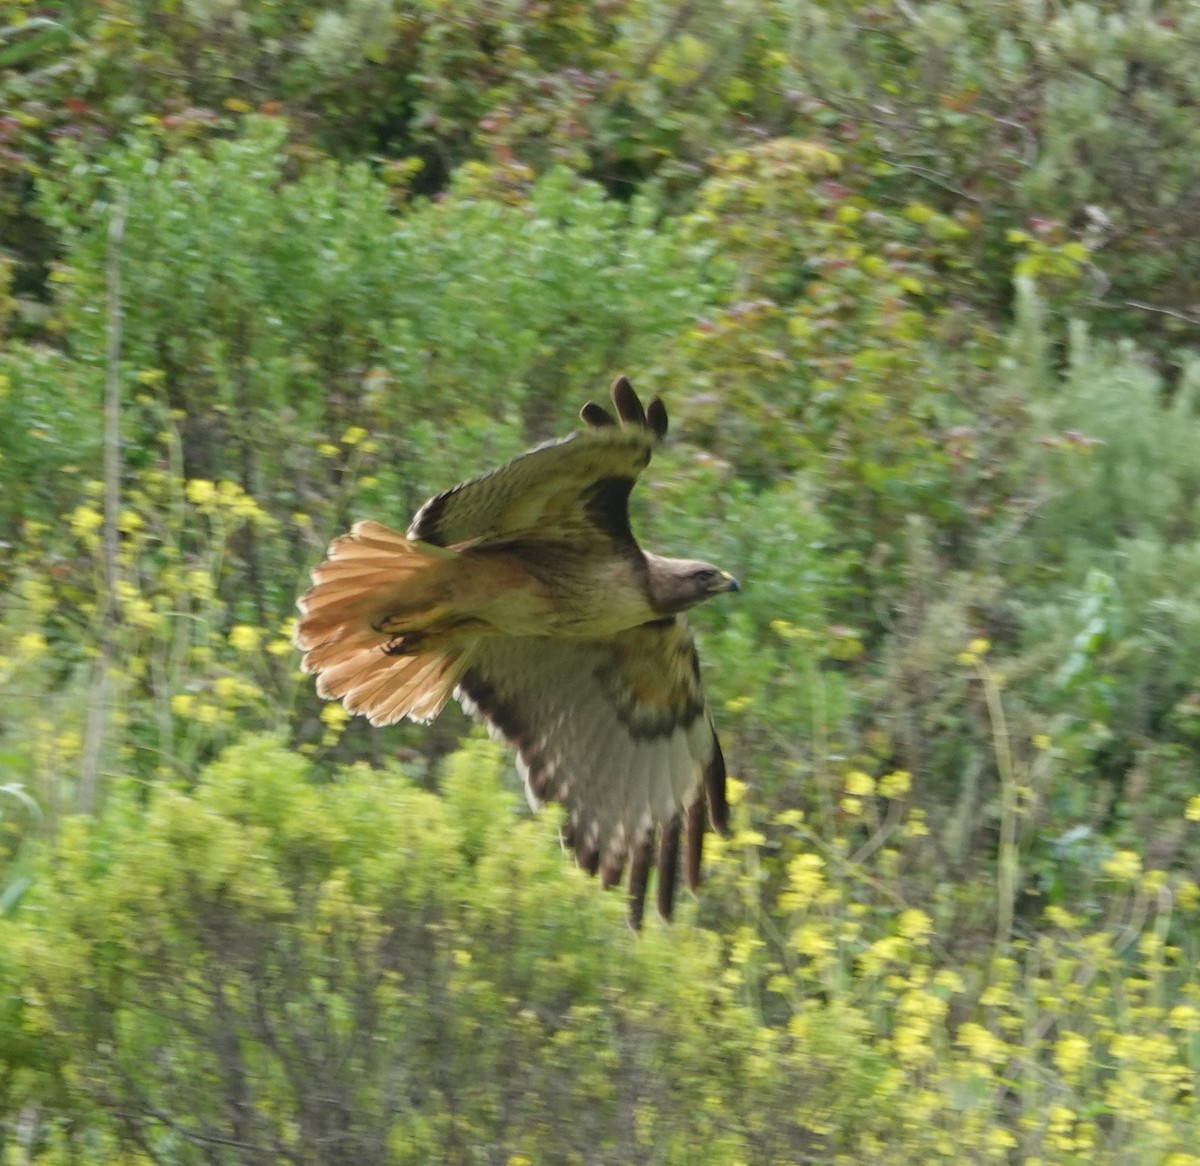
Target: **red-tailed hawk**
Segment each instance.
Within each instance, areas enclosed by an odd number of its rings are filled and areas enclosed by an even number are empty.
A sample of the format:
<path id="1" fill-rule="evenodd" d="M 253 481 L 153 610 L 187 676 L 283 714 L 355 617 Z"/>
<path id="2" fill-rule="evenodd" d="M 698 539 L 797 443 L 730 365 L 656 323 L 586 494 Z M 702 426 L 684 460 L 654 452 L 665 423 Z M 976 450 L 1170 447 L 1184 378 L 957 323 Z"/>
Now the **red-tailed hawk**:
<path id="1" fill-rule="evenodd" d="M 428 500 L 402 535 L 374 521 L 362 521 L 333 542 L 302 598 L 295 639 L 321 695 L 378 724 L 435 718 L 451 695 L 516 748 L 531 804 L 553 799 L 566 805 L 565 837 L 580 865 L 612 886 L 628 862 L 631 923 L 639 926 L 657 842 L 657 905 L 665 919 L 672 911 L 682 836 L 686 882 L 697 887 L 706 823 L 725 834 L 728 828 L 724 761 L 702 689 L 696 645 L 682 612 L 713 596 L 739 587 L 732 576 L 705 562 L 660 557 L 640 550 L 629 526 L 628 494 L 667 430 L 667 411 L 657 398 L 645 409 L 623 376 L 610 390 L 619 420 L 591 401 L 580 411 L 588 429 L 543 445 Z"/>

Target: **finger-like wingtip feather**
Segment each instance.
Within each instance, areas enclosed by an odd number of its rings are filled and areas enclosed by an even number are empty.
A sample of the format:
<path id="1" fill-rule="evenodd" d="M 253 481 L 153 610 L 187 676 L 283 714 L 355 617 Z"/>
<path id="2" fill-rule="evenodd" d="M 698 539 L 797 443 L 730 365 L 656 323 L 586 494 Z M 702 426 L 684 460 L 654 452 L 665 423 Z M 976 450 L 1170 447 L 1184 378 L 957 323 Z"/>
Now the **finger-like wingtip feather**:
<path id="1" fill-rule="evenodd" d="M 614 426 L 616 422 L 608 410 L 594 402 L 589 401 L 580 409 L 580 418 L 587 424 L 593 428 L 605 428 Z"/>
<path id="2" fill-rule="evenodd" d="M 726 767 L 719 741 L 713 732 L 713 753 L 704 769 L 704 782 L 712 825 L 714 829 L 723 836 L 728 837 L 730 832 L 729 821 L 729 810 L 726 792 Z"/>
<path id="3" fill-rule="evenodd" d="M 647 421 L 650 428 L 659 440 L 665 437 L 668 427 L 668 417 L 666 409 L 661 399 L 655 397 L 650 401 L 646 411 Z"/>
<path id="4" fill-rule="evenodd" d="M 599 849 L 595 845 L 585 842 L 576 842 L 576 860 L 579 867 L 584 870 L 591 876 L 595 876 L 599 870 L 601 857 Z"/>
<path id="5" fill-rule="evenodd" d="M 698 797 L 687 809 L 684 834 L 685 864 L 685 876 L 689 889 L 695 892 L 699 886 L 703 847 L 703 840 L 706 827 L 704 798 Z"/>
<path id="6" fill-rule="evenodd" d="M 610 390 L 613 403 L 622 422 L 643 427 L 647 426 L 647 415 L 628 378 L 623 375 L 616 378 Z"/>
<path id="7" fill-rule="evenodd" d="M 620 882 L 625 863 L 625 856 L 624 849 L 620 847 L 611 847 L 603 856 L 600 866 L 600 875 L 603 888 L 607 890 Z"/>
<path id="8" fill-rule="evenodd" d="M 678 813 L 662 826 L 659 851 L 657 897 L 657 908 L 662 918 L 667 921 L 671 919 L 673 912 L 678 870 L 679 844 L 681 829 L 681 819 Z"/>
<path id="9" fill-rule="evenodd" d="M 653 864 L 654 832 L 649 832 L 635 845 L 630 862 L 629 891 L 629 925 L 635 931 L 641 928 L 644 915 L 645 898 L 650 870 Z"/>

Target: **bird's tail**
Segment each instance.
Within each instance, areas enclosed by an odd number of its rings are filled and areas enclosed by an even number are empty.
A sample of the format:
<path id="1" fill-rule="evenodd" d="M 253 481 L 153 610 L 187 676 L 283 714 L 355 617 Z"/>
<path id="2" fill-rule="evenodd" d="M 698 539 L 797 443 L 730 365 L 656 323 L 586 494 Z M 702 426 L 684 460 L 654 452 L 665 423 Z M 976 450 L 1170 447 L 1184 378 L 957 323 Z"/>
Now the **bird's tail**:
<path id="1" fill-rule="evenodd" d="M 411 541 L 381 524 L 363 520 L 329 546 L 328 557 L 313 570 L 313 587 L 297 600 L 300 614 L 293 640 L 304 653 L 302 668 L 318 675 L 317 692 L 323 699 L 342 699 L 346 711 L 364 715 L 377 726 L 403 719 L 430 720 L 440 712 L 469 665 L 463 643 L 435 632 L 448 613 L 438 604 L 439 580 L 454 552 Z"/>

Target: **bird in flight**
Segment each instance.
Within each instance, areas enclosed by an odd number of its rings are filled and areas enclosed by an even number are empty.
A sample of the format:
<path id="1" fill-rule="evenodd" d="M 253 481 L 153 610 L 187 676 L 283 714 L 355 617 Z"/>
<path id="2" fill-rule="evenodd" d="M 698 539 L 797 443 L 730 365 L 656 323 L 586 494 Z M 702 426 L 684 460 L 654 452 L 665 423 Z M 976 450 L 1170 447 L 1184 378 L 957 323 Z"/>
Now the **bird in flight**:
<path id="1" fill-rule="evenodd" d="M 610 389 L 617 416 L 591 401 L 579 413 L 587 428 L 528 451 L 504 465 L 434 496 L 421 507 L 403 535 L 374 521 L 361 521 L 333 542 L 301 599 L 295 638 L 306 671 L 317 674 L 317 693 L 378 725 L 436 717 L 451 695 L 516 750 L 530 803 L 557 801 L 566 807 L 562 836 L 581 866 L 611 887 L 629 866 L 630 923 L 641 926 L 650 871 L 657 861 L 656 907 L 666 920 L 671 917 L 681 854 L 688 887 L 698 886 L 705 829 L 728 833 L 725 764 L 701 683 L 696 646 L 684 612 L 717 594 L 739 590 L 733 576 L 703 561 L 663 557 L 641 550 L 630 529 L 627 498 L 668 428 L 666 409 L 657 398 L 644 408 L 627 378 L 619 376 Z"/>

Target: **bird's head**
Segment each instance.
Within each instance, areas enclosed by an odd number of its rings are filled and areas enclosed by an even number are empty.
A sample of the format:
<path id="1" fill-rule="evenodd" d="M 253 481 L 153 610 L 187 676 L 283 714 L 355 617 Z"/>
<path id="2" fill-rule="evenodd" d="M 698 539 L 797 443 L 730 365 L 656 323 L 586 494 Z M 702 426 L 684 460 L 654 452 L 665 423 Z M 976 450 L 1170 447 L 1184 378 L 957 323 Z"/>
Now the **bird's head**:
<path id="1" fill-rule="evenodd" d="M 666 558 L 646 553 L 650 596 L 654 607 L 664 615 L 678 614 L 716 595 L 740 590 L 739 584 L 731 574 L 703 561 Z"/>

